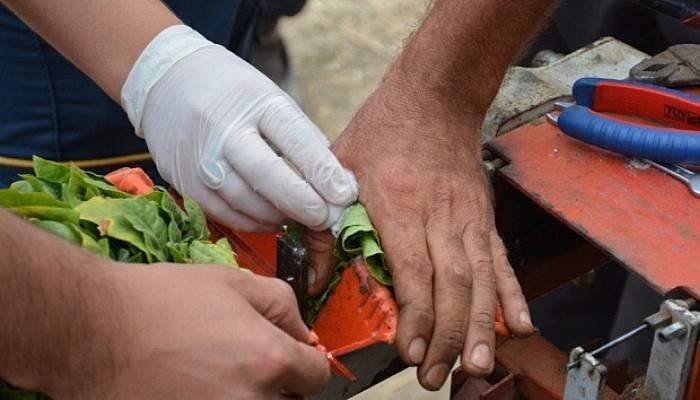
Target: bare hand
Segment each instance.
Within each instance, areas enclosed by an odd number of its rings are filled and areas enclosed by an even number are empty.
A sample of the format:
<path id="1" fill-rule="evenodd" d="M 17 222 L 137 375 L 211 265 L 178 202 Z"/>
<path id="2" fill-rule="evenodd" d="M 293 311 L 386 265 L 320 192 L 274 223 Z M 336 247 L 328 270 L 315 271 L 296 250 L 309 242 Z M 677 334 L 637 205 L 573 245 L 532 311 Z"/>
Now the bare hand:
<path id="1" fill-rule="evenodd" d="M 482 165 L 478 134 L 479 116 L 471 124 L 467 118 L 456 118 L 448 112 L 410 107 L 388 92 L 392 89 L 385 84 L 367 103 L 334 145 L 334 151 L 343 164 L 357 175 L 360 186 L 360 197 L 380 233 L 394 279 L 396 296 L 400 309 L 397 345 L 402 358 L 411 365 L 420 365 L 418 373 L 422 385 L 428 389 L 437 389 L 442 386 L 456 359 L 461 354 L 463 366 L 473 375 L 486 375 L 493 369 L 495 346 L 494 323 L 497 304 L 502 303 L 508 327 L 517 335 L 529 335 L 533 330 L 527 305 L 518 282 L 506 257 L 506 250 L 496 230 L 487 179 Z"/>
<path id="2" fill-rule="evenodd" d="M 229 399 L 286 399 L 315 394 L 321 391 L 330 378 L 330 370 L 325 356 L 306 343 L 310 333 L 301 320 L 292 290 L 282 281 L 250 275 L 215 266 L 150 265 L 146 266 L 120 266 L 121 270 L 115 273 L 121 286 L 120 297 L 115 301 L 114 318 L 119 318 L 121 329 L 104 342 L 110 354 L 104 373 L 96 375 L 95 383 L 79 379 L 73 381 L 84 386 L 53 398 L 92 399 L 161 399 L 184 398 Z"/>

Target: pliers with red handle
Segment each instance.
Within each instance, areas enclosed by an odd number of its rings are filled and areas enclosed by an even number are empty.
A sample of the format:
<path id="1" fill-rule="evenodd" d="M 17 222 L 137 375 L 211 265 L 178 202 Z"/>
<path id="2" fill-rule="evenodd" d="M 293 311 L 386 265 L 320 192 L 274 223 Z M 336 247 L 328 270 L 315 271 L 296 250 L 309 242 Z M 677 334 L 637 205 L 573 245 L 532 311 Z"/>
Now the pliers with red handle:
<path id="1" fill-rule="evenodd" d="M 700 165 L 700 97 L 674 90 L 652 85 L 626 81 L 592 78 L 582 78 L 573 85 L 573 94 L 576 104 L 558 103 L 558 107 L 562 110 L 559 115 L 551 114 L 547 115 L 549 121 L 558 125 L 565 134 L 579 140 L 605 149 L 632 157 L 672 163 Z M 612 113 L 632 115 L 649 119 L 668 127 L 662 127 L 622 121 L 601 113 Z"/>

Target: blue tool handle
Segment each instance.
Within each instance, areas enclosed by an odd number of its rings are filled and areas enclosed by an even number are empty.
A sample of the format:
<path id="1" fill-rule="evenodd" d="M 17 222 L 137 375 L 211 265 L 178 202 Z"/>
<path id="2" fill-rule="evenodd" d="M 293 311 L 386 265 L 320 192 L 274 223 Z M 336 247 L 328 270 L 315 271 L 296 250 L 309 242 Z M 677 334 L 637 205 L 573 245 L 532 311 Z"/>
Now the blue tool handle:
<path id="1" fill-rule="evenodd" d="M 594 112 L 584 106 L 573 106 L 564 110 L 558 117 L 558 124 L 561 130 L 569 136 L 595 146 L 632 157 L 645 158 L 665 162 L 700 165 L 700 135 L 695 131 L 655 127 L 619 121 Z"/>

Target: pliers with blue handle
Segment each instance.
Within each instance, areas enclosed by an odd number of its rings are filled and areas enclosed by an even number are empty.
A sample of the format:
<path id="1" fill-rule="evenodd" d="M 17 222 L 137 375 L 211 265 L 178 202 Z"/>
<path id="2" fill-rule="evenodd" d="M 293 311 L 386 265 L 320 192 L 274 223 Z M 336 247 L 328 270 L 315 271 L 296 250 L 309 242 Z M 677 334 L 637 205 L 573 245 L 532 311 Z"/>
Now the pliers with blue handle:
<path id="1" fill-rule="evenodd" d="M 549 121 L 559 126 L 562 132 L 574 138 L 601 148 L 633 157 L 671 163 L 700 165 L 700 97 L 674 90 L 652 85 L 626 81 L 592 78 L 582 78 L 573 85 L 573 94 L 576 104 L 566 103 L 556 103 L 561 112 L 557 115 L 551 113 L 547 115 Z M 653 120 L 671 127 L 662 127 L 622 121 L 601 113 L 605 112 L 638 116 Z"/>

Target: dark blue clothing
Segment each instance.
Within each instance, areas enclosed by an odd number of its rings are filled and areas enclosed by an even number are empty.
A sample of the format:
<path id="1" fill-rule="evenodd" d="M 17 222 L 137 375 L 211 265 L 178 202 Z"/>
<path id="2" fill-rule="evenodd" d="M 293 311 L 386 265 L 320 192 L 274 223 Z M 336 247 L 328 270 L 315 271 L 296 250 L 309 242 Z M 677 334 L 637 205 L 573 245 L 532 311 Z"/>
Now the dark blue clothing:
<path id="1" fill-rule="evenodd" d="M 54 160 L 85 160 L 143 153 L 147 151 L 145 142 L 134 135 L 132 126 L 120 106 L 103 93 L 99 87 L 29 28 L 4 6 L 0 5 L 0 156 L 27 159 L 34 155 Z M 244 58 L 248 55 L 255 40 L 256 24 L 259 18 L 272 15 L 293 14 L 303 5 L 303 0 L 209 0 L 203 1 L 181 0 L 165 0 L 166 4 L 186 23 L 214 42 L 226 46 Z M 0 167 L 0 188 L 14 180 L 20 170 Z"/>

